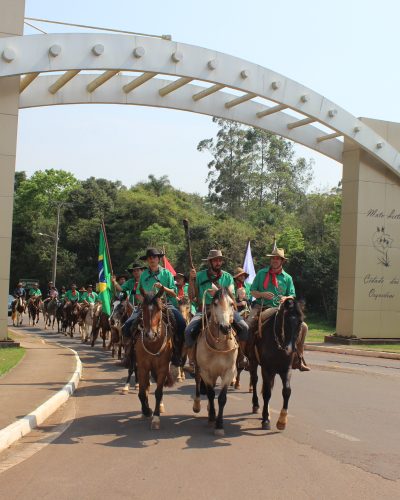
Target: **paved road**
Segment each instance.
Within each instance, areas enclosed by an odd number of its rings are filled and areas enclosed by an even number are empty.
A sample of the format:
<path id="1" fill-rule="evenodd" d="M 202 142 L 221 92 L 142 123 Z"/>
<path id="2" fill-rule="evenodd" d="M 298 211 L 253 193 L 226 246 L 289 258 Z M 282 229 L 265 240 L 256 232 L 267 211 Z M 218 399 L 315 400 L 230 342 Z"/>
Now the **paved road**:
<path id="1" fill-rule="evenodd" d="M 73 498 L 129 498 L 152 499 L 156 496 L 207 499 L 244 498 L 335 499 L 342 495 L 354 499 L 396 499 L 400 497 L 400 403 L 399 399 L 400 361 L 307 352 L 307 360 L 314 369 L 309 373 L 295 372 L 288 428 L 283 432 L 260 430 L 259 416 L 250 414 L 251 403 L 250 396 L 246 391 L 248 380 L 247 373 L 243 378 L 242 390 L 229 392 L 226 410 L 226 438 L 217 438 L 207 426 L 205 402 L 198 417 L 191 412 L 193 385 L 191 380 L 166 391 L 165 402 L 167 413 L 162 418 L 162 430 L 151 431 L 147 420 L 141 419 L 137 394 L 121 395 L 120 390 L 125 373 L 98 347 L 93 350 L 63 337 L 62 342 L 78 350 L 84 365 L 84 378 L 75 396 L 39 429 L 0 456 L 0 497 L 10 499 L 56 498 L 60 500 Z M 280 383 L 276 383 L 272 403 L 272 419 L 276 420 L 281 403 Z M 56 340 L 61 340 L 56 334 L 46 334 Z"/>

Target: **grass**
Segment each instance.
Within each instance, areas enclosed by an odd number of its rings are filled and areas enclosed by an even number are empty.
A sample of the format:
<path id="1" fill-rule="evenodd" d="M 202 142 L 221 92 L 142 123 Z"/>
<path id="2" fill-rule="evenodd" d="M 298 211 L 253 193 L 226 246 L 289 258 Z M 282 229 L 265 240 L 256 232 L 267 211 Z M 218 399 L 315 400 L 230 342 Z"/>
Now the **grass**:
<path id="1" fill-rule="evenodd" d="M 308 325 L 309 329 L 306 339 L 306 342 L 310 343 L 313 342 L 324 342 L 324 337 L 327 335 L 332 335 L 335 331 L 335 326 L 331 323 L 317 316 L 311 314 L 307 314 L 306 321 Z"/>
<path id="2" fill-rule="evenodd" d="M 25 349 L 21 347 L 5 347 L 0 349 L 0 376 L 1 376 L 8 372 L 12 368 L 21 360 L 25 353 Z"/>

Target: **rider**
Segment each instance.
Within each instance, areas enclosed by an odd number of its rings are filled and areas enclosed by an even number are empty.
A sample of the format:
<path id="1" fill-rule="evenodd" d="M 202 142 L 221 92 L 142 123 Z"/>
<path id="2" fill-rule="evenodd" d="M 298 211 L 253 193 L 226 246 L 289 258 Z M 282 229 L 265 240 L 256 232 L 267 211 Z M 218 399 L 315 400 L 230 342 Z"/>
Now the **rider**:
<path id="1" fill-rule="evenodd" d="M 60 292 L 59 297 L 61 301 L 64 301 L 65 299 L 66 291 L 66 287 L 63 285 L 60 290 Z"/>
<path id="2" fill-rule="evenodd" d="M 270 265 L 259 270 L 251 286 L 251 290 L 252 296 L 256 299 L 249 316 L 247 322 L 249 326 L 250 337 L 249 346 L 253 342 L 255 330 L 257 328 L 259 315 L 263 309 L 271 309 L 271 312 L 276 311 L 281 303 L 289 296 L 295 297 L 296 293 L 292 277 L 282 269 L 287 260 L 283 248 L 277 248 L 275 243 L 271 254 L 266 256 L 270 258 Z M 296 345 L 296 355 L 293 362 L 293 368 L 297 368 L 301 371 L 310 371 L 304 360 L 304 343 L 308 328 L 304 321 Z"/>
<path id="3" fill-rule="evenodd" d="M 143 271 L 146 267 L 138 263 L 132 263 L 127 269 L 129 273 L 133 276 L 122 284 L 118 283 L 118 279 L 116 280 L 113 279 L 113 284 L 115 289 L 120 292 L 128 292 L 129 300 L 132 305 L 137 306 L 141 301 L 139 287 L 139 283 L 140 277 Z"/>
<path id="4" fill-rule="evenodd" d="M 189 297 L 189 286 L 188 281 L 186 277 L 183 273 L 177 272 L 175 276 L 175 281 L 177 293 L 177 296 L 171 300 L 175 307 L 178 307 L 179 303 L 182 299 L 186 299 L 190 300 Z M 190 311 L 193 316 L 196 312 L 196 308 L 194 304 L 190 302 Z"/>
<path id="5" fill-rule="evenodd" d="M 71 289 L 66 292 L 64 297 L 65 303 L 65 308 L 70 302 L 76 303 L 74 302 L 79 302 L 80 298 L 80 295 L 77 289 L 77 285 L 74 283 L 72 284 L 71 285 Z"/>
<path id="6" fill-rule="evenodd" d="M 89 306 L 90 303 L 94 303 L 98 301 L 98 295 L 97 293 L 93 291 L 93 285 L 89 284 L 87 286 L 87 290 L 81 294 L 83 295 L 80 296 L 80 301 L 84 304 L 88 306 Z"/>
<path id="7" fill-rule="evenodd" d="M 26 297 L 26 291 L 21 282 L 18 282 L 16 287 L 13 292 L 13 295 L 15 299 L 19 299 L 17 298 L 22 297 L 24 300 Z"/>
<path id="8" fill-rule="evenodd" d="M 236 304 L 239 312 L 243 314 L 243 311 L 248 311 L 250 304 L 252 296 L 251 297 L 250 287 L 251 285 L 245 281 L 249 276 L 240 266 L 235 269 L 234 279 Z"/>
<path id="9" fill-rule="evenodd" d="M 47 287 L 47 289 L 45 293 L 45 298 L 43 302 L 46 303 L 50 301 L 54 296 L 54 289 L 57 293 L 58 296 L 58 292 L 55 286 L 54 285 L 53 281 L 49 281 Z"/>
<path id="10" fill-rule="evenodd" d="M 39 285 L 36 281 L 35 283 L 33 283 L 32 287 L 29 291 L 29 298 L 31 299 L 35 299 L 39 298 L 39 300 L 42 296 L 42 293 L 40 289 L 39 288 L 38 289 Z"/>
<path id="11" fill-rule="evenodd" d="M 148 248 L 145 255 L 139 259 L 147 262 L 148 268 L 141 273 L 138 286 L 140 291 L 150 292 L 164 287 L 164 291 L 167 297 L 167 305 L 174 316 L 177 327 L 177 334 L 173 344 L 174 351 L 171 362 L 174 366 L 179 366 L 181 362 L 181 349 L 184 337 L 184 332 L 186 323 L 180 312 L 175 308 L 171 302 L 171 297 L 176 297 L 176 289 L 172 273 L 160 265 L 160 259 L 165 255 L 154 248 Z M 125 323 L 123 327 L 123 335 L 129 338 L 133 323 L 136 323 L 140 314 L 140 309 L 133 312 L 131 316 Z"/>
<path id="12" fill-rule="evenodd" d="M 214 295 L 218 288 L 226 287 L 233 295 L 234 289 L 234 283 L 232 275 L 227 272 L 222 270 L 223 258 L 221 250 L 211 249 L 206 259 L 202 259 L 208 263 L 207 269 L 197 272 L 193 267 L 190 272 L 189 291 L 189 296 L 192 301 L 197 301 L 198 306 L 198 311 L 191 320 L 185 331 L 185 342 L 188 348 L 188 354 L 190 362 L 194 363 L 194 347 L 201 328 L 203 312 L 207 312 L 208 307 L 211 303 Z M 240 348 L 244 354 L 248 334 L 248 327 L 246 323 L 236 310 L 234 313 L 233 325 L 238 336 Z M 243 358 L 243 367 L 247 366 L 247 359 Z M 203 299 L 205 304 L 205 311 L 203 311 Z"/>

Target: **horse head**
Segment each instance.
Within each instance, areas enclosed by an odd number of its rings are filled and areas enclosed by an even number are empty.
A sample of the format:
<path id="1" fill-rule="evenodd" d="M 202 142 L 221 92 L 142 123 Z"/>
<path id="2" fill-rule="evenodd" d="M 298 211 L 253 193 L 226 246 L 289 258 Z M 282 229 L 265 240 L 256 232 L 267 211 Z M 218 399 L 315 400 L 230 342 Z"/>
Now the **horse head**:
<path id="1" fill-rule="evenodd" d="M 292 354 L 295 350 L 296 342 L 299 335 L 304 317 L 302 310 L 298 301 L 293 297 L 288 297 L 282 302 L 277 315 L 277 323 L 275 332 L 275 336 L 281 337 L 279 341 L 277 338 L 277 342 L 283 341 L 282 347 L 288 355 Z"/>
<path id="2" fill-rule="evenodd" d="M 144 335 L 150 340 L 156 340 L 160 334 L 160 326 L 162 319 L 163 303 L 162 305 L 161 297 L 164 292 L 164 287 L 161 287 L 157 293 L 150 292 L 146 292 L 141 288 L 141 293 L 143 297 L 142 309 L 143 317 L 143 327 Z"/>
<path id="3" fill-rule="evenodd" d="M 233 319 L 235 307 L 235 300 L 232 294 L 229 289 L 225 288 L 219 288 L 215 293 L 211 303 L 211 319 L 214 323 L 218 325 L 219 329 L 222 333 L 226 335 L 230 333 L 232 326 Z"/>

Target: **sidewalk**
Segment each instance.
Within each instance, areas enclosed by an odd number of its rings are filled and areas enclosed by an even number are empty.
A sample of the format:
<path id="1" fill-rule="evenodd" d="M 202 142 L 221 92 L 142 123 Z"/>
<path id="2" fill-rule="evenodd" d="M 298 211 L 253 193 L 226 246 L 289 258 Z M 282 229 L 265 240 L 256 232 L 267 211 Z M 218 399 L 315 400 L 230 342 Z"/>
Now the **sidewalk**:
<path id="1" fill-rule="evenodd" d="M 51 343 L 46 343 L 40 338 L 35 335 L 16 330 L 16 338 L 26 350 L 25 355 L 18 365 L 12 369 L 0 379 L 0 431 L 11 424 L 33 412 L 44 403 L 57 394 L 70 380 L 76 370 L 77 361 L 74 353 L 70 350 Z"/>
<path id="2" fill-rule="evenodd" d="M 351 355 L 356 356 L 373 357 L 378 358 L 400 360 L 400 353 L 393 353 L 375 350 L 359 349 L 347 346 L 334 345 L 328 345 L 324 343 L 309 343 L 305 342 L 305 350 L 312 351 L 328 352 L 330 353 Z"/>

